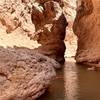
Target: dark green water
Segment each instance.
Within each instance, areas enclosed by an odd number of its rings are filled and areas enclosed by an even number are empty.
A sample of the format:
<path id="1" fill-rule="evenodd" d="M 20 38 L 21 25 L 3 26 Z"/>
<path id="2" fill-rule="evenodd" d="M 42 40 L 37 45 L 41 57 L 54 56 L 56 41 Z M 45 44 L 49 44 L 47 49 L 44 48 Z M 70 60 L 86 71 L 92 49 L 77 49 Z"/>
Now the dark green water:
<path id="1" fill-rule="evenodd" d="M 74 59 L 66 59 L 65 67 L 64 69 L 64 73 L 62 70 L 57 72 L 59 74 L 56 76 L 61 77 L 65 76 L 64 77 L 64 81 L 62 78 L 59 78 L 55 80 L 52 82 L 52 86 L 50 87 L 49 92 L 47 92 L 37 100 L 100 100 L 100 71 L 88 71 L 86 67 L 87 66 L 80 65 L 76 65 L 74 61 L 72 60 Z M 66 93 L 66 97 L 65 95 Z"/>

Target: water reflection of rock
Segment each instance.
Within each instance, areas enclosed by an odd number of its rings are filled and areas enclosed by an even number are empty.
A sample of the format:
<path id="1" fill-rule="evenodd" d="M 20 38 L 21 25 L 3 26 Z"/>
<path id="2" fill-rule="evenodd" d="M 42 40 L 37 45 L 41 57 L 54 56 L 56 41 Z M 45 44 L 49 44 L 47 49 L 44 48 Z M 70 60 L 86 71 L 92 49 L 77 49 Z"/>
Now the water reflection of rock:
<path id="1" fill-rule="evenodd" d="M 67 58 L 66 60 L 64 72 L 65 82 L 65 96 L 66 94 L 65 100 L 78 100 L 78 73 L 77 75 L 78 71 L 78 70 L 76 66 L 75 67 L 75 62 L 73 58 Z"/>

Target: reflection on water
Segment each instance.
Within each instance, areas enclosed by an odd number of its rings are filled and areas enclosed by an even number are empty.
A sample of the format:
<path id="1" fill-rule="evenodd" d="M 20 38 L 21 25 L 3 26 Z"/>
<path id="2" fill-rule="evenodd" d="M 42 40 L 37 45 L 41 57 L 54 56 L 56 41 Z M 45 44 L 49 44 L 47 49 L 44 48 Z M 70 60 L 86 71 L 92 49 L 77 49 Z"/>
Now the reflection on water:
<path id="1" fill-rule="evenodd" d="M 78 79 L 79 83 L 79 91 L 80 89 L 79 94 L 79 100 L 100 100 L 100 71 L 87 71 L 84 65 L 82 69 L 82 67 L 80 64 L 79 69 Z"/>
<path id="2" fill-rule="evenodd" d="M 58 78 L 53 82 L 51 88 L 50 86 L 49 92 L 48 92 L 38 99 L 39 100 L 100 100 L 100 71 L 88 71 L 85 66 L 81 65 L 76 65 L 74 60 L 72 58 L 68 59 L 67 57 L 64 69 L 64 80 L 62 79 L 63 75 L 63 71 L 58 71 L 58 75 L 57 76 L 61 78 Z"/>
<path id="3" fill-rule="evenodd" d="M 64 100 L 100 100 L 100 71 L 88 71 L 85 65 L 76 65 L 74 60 L 72 58 L 68 59 L 67 57 L 64 71 L 65 73 L 65 81 L 66 99 Z"/>
<path id="4" fill-rule="evenodd" d="M 67 59 L 67 61 L 65 63 L 64 73 L 65 87 L 66 96 L 65 97 L 66 100 L 78 100 L 78 69 L 75 65 L 75 61 L 72 59 Z"/>

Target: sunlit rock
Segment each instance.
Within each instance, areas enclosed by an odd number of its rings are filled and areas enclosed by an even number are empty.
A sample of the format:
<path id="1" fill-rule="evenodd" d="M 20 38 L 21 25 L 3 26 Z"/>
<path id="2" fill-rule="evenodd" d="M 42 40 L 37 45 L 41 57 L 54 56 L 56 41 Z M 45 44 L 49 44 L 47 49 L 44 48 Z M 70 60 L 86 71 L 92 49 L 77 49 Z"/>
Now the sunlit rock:
<path id="1" fill-rule="evenodd" d="M 51 80 L 52 81 L 56 74 L 54 68 L 52 67 L 59 66 L 56 61 L 45 56 L 41 54 L 35 53 L 33 50 L 25 48 L 6 48 L 0 47 L 0 100 L 30 100 L 35 99 L 44 93 L 47 88 L 50 84 Z"/>
<path id="2" fill-rule="evenodd" d="M 78 47 L 76 56 L 76 60 L 77 62 L 81 62 L 87 64 L 91 66 L 96 66 L 100 67 L 99 63 L 100 61 L 100 38 L 99 40 L 100 36 L 100 4 L 99 6 L 100 2 L 99 0 L 79 0 L 77 3 L 78 7 L 77 8 L 77 14 L 74 24 L 73 28 L 76 35 L 77 35 L 78 39 Z"/>
<path id="3" fill-rule="evenodd" d="M 61 63 L 64 62 L 64 59 L 65 45 L 63 41 L 65 37 L 65 31 L 67 24 L 67 22 L 65 18 L 61 7 L 62 3 L 61 1 L 57 0 L 21 0 L 10 0 L 12 1 L 7 0 L 4 4 L 0 5 L 0 21 L 6 28 L 6 32 L 9 33 L 10 33 L 19 28 L 21 28 L 24 32 L 26 34 L 32 39 L 35 40 L 37 40 L 39 44 L 43 45 L 37 49 L 37 51 L 50 57 L 56 60 Z"/>

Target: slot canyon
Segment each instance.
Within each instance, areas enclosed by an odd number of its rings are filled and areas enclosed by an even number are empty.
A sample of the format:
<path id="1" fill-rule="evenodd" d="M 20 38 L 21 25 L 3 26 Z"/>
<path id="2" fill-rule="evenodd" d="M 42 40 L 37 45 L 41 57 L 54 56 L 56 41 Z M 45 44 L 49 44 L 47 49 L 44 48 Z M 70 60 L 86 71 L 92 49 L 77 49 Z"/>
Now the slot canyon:
<path id="1" fill-rule="evenodd" d="M 0 0 L 0 100 L 99 100 L 100 96 L 99 97 L 100 89 L 100 83 L 99 79 L 100 75 L 99 69 L 100 65 L 100 45 L 100 39 L 99 41 L 100 33 L 99 35 L 100 29 L 100 0 Z"/>

